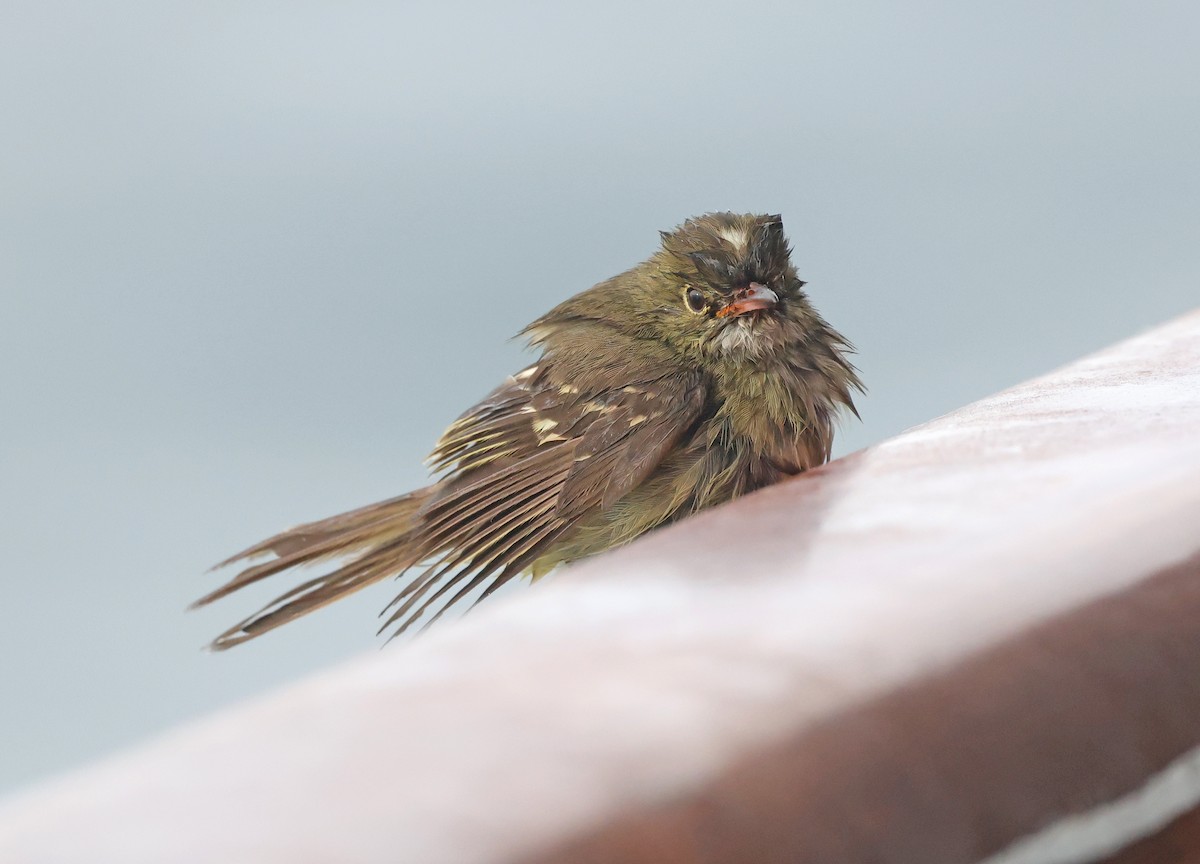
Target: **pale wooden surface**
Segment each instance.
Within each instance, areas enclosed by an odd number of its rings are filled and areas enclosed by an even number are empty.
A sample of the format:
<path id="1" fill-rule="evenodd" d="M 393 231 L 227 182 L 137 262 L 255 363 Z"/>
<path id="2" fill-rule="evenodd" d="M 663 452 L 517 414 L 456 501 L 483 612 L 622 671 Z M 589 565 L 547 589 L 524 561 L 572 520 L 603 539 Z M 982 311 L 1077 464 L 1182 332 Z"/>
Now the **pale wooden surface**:
<path id="1" fill-rule="evenodd" d="M 382 651 L 232 710 L 0 805 L 0 862 L 223 862 L 683 862 L 751 861 L 964 863 L 996 855 L 1015 864 L 1096 859 L 1197 804 L 1200 788 L 1181 761 L 1200 744 L 1200 393 L 1200 313 L 1191 315 L 1050 375 L 955 412 L 798 480 L 773 488 L 581 566 L 398 650 Z M 1127 807 L 1122 837 L 1087 828 L 1080 839 L 1030 838 L 1041 828 L 1099 805 Z M 1181 780 L 1163 791 L 1151 778 L 1174 765 Z"/>

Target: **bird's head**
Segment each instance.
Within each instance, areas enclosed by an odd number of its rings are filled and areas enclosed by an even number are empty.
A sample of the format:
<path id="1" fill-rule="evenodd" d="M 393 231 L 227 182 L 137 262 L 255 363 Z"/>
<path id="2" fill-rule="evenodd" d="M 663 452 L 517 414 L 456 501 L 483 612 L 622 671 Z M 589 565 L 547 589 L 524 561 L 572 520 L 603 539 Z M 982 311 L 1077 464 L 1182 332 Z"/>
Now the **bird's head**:
<path id="1" fill-rule="evenodd" d="M 798 326 L 811 311 L 802 289 L 803 285 L 790 261 L 790 250 L 780 216 L 724 213 L 714 213 L 690 219 L 671 232 L 662 232 L 662 249 L 647 262 L 652 277 L 646 287 L 653 291 L 653 299 L 645 305 L 655 310 L 647 317 L 663 340 L 675 346 L 677 350 L 702 361 L 735 362 L 742 360 L 758 361 L 787 348 L 787 343 L 798 335 Z"/>
<path id="2" fill-rule="evenodd" d="M 740 366 L 793 362 L 798 355 L 815 349 L 822 355 L 833 354 L 841 362 L 841 350 L 848 347 L 811 306 L 790 259 L 790 250 L 780 216 L 718 212 L 691 218 L 671 232 L 661 232 L 661 247 L 645 262 L 564 302 L 526 329 L 534 342 L 549 348 L 566 348 L 566 343 L 580 341 L 603 354 L 604 333 L 636 337 L 640 344 L 654 344 L 658 356 L 671 356 L 682 363 L 712 370 L 718 367 L 733 375 Z"/>

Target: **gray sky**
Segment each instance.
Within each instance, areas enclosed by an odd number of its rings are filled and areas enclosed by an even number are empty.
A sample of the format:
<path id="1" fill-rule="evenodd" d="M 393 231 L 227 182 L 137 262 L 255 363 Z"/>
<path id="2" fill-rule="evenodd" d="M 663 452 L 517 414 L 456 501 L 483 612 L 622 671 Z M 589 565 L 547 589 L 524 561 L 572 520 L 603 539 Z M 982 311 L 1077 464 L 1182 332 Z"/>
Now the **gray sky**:
<path id="1" fill-rule="evenodd" d="M 815 304 L 856 343 L 870 393 L 837 448 L 846 453 L 1200 304 L 1200 54 L 1195 48 L 1200 16 L 1194 3 L 598 3 L 584 9 L 560 3 L 6 3 L 0 14 L 0 532 L 6 570 L 0 618 L 0 791 L 8 790 L 375 645 L 375 614 L 391 595 L 384 586 L 227 655 L 204 655 L 198 647 L 281 586 L 185 615 L 185 604 L 217 583 L 207 565 L 279 528 L 396 494 L 423 481 L 421 460 L 444 425 L 523 361 L 512 334 L 555 302 L 644 258 L 661 229 L 713 208 L 782 213 Z"/>

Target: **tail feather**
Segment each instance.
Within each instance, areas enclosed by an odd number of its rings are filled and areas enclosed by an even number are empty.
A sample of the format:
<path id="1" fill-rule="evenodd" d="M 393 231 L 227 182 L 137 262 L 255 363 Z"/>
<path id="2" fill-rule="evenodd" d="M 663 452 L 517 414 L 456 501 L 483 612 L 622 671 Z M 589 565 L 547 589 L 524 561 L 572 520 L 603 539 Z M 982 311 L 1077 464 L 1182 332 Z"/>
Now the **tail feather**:
<path id="1" fill-rule="evenodd" d="M 330 571 L 300 584 L 215 638 L 211 647 L 219 651 L 243 643 L 387 577 L 401 575 L 411 567 L 426 566 L 425 570 L 410 577 L 382 614 L 384 629 L 395 627 L 394 636 L 404 632 L 419 619 L 427 617 L 430 623 L 477 588 L 486 596 L 521 573 L 571 525 L 556 513 L 557 496 L 573 464 L 573 447 L 534 447 L 528 456 L 498 457 L 484 466 L 450 474 L 429 487 L 393 499 L 290 529 L 242 551 L 223 564 L 245 563 L 244 570 L 194 604 L 203 606 L 271 575 L 317 562 L 338 561 Z M 274 557 L 255 563 L 255 559 L 268 554 Z"/>
<path id="2" fill-rule="evenodd" d="M 346 564 L 294 587 L 252 615 L 220 634 L 211 644 L 212 650 L 224 650 L 249 640 L 392 575 L 398 575 L 426 557 L 416 536 L 416 516 L 435 488 L 427 488 L 322 520 L 294 527 L 238 553 L 217 566 L 221 567 L 273 553 L 278 557 L 244 569 L 225 584 L 192 604 L 201 607 L 277 572 L 325 559 L 352 558 Z"/>

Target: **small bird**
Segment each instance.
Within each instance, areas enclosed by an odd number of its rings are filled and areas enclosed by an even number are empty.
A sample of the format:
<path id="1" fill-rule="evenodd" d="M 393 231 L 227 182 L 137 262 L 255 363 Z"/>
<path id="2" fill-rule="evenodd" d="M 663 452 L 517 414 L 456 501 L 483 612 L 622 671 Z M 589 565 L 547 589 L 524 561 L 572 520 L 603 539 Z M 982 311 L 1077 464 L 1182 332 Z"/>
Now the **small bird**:
<path id="1" fill-rule="evenodd" d="M 339 562 L 331 571 L 307 580 L 217 637 L 211 647 L 220 650 L 248 641 L 373 583 L 417 569 L 383 613 L 394 637 L 428 614 L 428 623 L 482 585 L 478 602 L 519 574 L 538 578 L 556 566 L 627 543 L 646 532 L 827 462 L 839 412 L 855 412 L 851 391 L 864 389 L 847 356 L 854 349 L 813 308 L 793 267 L 780 216 L 721 213 L 690 218 L 672 232 L 660 232 L 661 246 L 646 261 L 561 303 L 521 331 L 541 356 L 457 419 L 441 436 L 429 460 L 440 478 L 414 492 L 284 531 L 225 560 L 217 568 L 272 554 L 195 603 L 202 606 L 275 573 L 318 562 Z"/>

